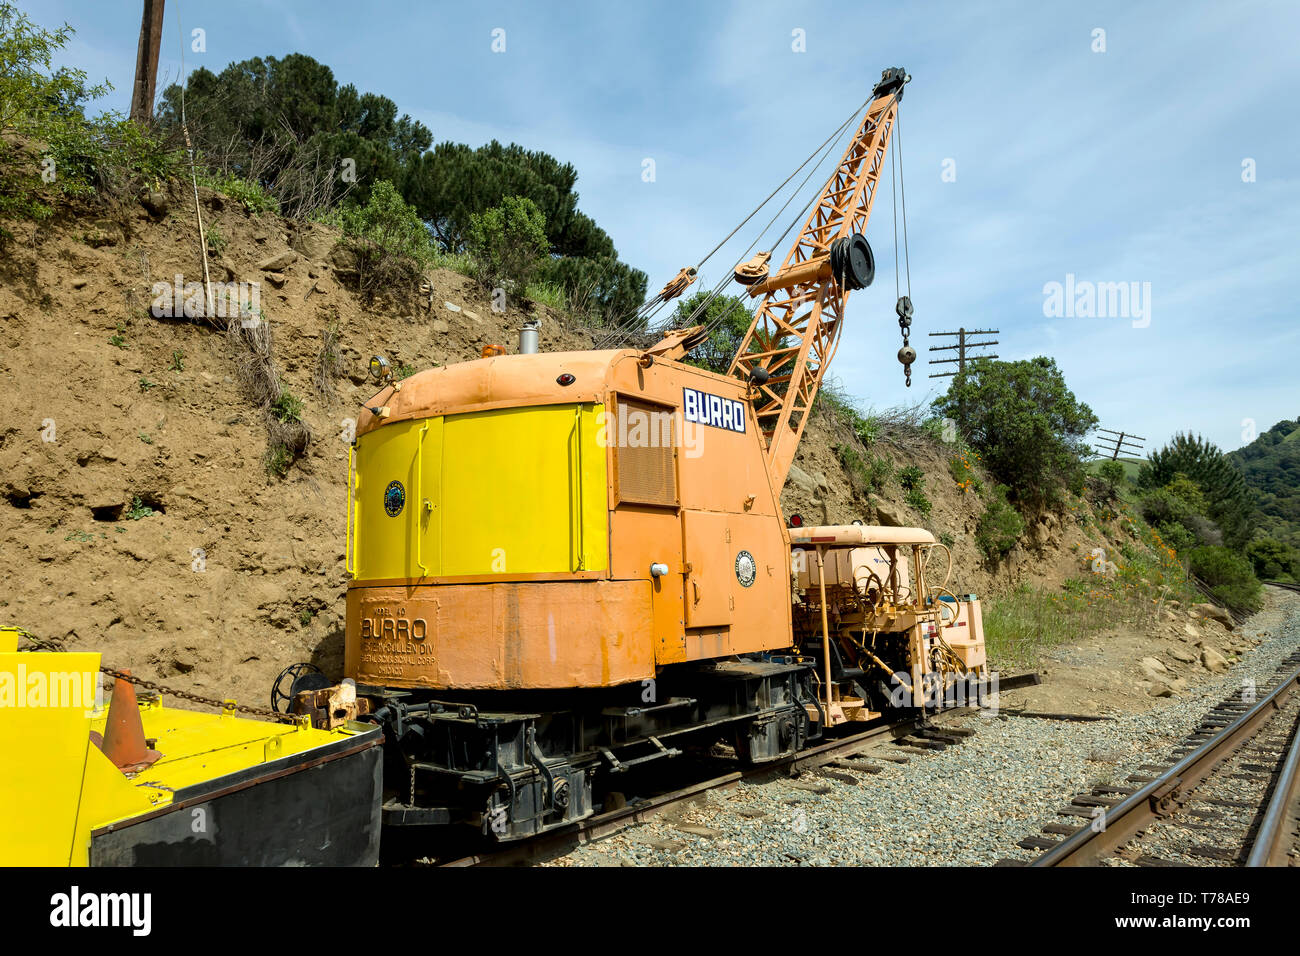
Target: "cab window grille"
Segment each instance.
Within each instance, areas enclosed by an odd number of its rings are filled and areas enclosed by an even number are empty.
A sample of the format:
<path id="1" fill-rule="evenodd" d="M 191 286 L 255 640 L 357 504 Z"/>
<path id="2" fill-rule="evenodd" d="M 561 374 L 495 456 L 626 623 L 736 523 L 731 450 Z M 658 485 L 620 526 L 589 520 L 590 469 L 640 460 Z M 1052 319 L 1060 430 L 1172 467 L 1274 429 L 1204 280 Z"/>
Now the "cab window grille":
<path id="1" fill-rule="evenodd" d="M 674 408 L 619 397 L 615 404 L 616 414 L 607 427 L 607 440 L 613 445 L 616 482 L 616 497 L 621 502 L 676 508 L 678 501 L 676 470 L 677 422 Z"/>

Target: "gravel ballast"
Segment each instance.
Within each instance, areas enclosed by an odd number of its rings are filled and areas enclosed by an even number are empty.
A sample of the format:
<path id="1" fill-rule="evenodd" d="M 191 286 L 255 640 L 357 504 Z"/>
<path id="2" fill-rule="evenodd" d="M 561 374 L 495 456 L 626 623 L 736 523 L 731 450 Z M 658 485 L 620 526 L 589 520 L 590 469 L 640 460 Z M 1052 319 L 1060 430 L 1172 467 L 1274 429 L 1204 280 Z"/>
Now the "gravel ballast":
<path id="1" fill-rule="evenodd" d="M 841 768 L 814 770 L 796 779 L 769 778 L 709 792 L 695 805 L 672 808 L 651 821 L 546 862 L 553 866 L 648 865 L 652 866 L 927 865 L 990 865 L 1001 859 L 1032 859 L 1037 853 L 1017 847 L 1017 841 L 1038 832 L 1072 796 L 1099 784 L 1119 782 L 1143 764 L 1164 762 L 1170 748 L 1192 731 L 1209 708 L 1253 680 L 1261 690 L 1271 682 L 1281 661 L 1300 646 L 1300 595 L 1279 595 L 1243 628 L 1249 633 L 1266 632 L 1262 644 L 1245 653 L 1237 665 L 1178 696 L 1156 700 L 1148 711 L 1095 722 L 1068 722 L 981 713 L 954 717 L 954 725 L 976 728 L 977 734 L 943 751 L 912 755 L 905 765 L 876 759 L 880 773 Z"/>

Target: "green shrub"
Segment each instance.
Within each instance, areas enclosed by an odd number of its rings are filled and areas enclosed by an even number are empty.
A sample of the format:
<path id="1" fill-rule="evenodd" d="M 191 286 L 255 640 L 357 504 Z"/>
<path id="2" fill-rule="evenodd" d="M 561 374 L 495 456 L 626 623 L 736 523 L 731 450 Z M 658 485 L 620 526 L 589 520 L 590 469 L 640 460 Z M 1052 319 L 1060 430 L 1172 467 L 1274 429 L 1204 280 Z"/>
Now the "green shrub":
<path id="1" fill-rule="evenodd" d="M 259 183 L 238 176 L 230 172 L 208 171 L 197 176 L 199 184 L 215 190 L 240 203 L 251 213 L 278 212 L 280 204 Z M 332 226 L 341 227 L 341 218 L 336 215 Z"/>
<path id="2" fill-rule="evenodd" d="M 670 323 L 673 328 L 686 328 L 697 325 L 705 326 L 709 331 L 708 338 L 694 346 L 685 360 L 688 364 L 726 375 L 734 358 L 741 348 L 751 320 L 751 306 L 741 297 L 722 294 L 713 295 L 711 290 L 701 290 L 677 301 Z M 581 303 L 573 303 L 578 313 L 582 312 Z"/>
<path id="3" fill-rule="evenodd" d="M 855 434 L 862 443 L 869 447 L 877 441 L 880 435 L 881 423 L 875 415 L 863 415 L 854 410 L 850 422 Z"/>
<path id="4" fill-rule="evenodd" d="M 1250 541 L 1256 516 L 1254 496 L 1235 464 L 1213 444 L 1197 436 L 1178 434 L 1165 447 L 1153 453 L 1137 474 L 1137 485 L 1145 489 L 1175 489 L 1173 493 L 1180 496 L 1190 492 L 1189 508 L 1210 518 L 1223 536 L 1228 546 L 1243 550 Z"/>
<path id="5" fill-rule="evenodd" d="M 1008 504 L 1005 498 L 1007 488 L 999 484 L 994 490 L 994 495 L 981 516 L 975 534 L 975 540 L 981 550 L 988 558 L 995 560 L 1009 553 L 1018 541 L 1025 528 L 1023 519 L 1017 510 Z"/>
<path id="6" fill-rule="evenodd" d="M 176 174 L 182 155 L 152 131 L 110 112 L 89 120 L 82 105 L 111 91 L 111 84 L 89 85 L 85 71 L 66 67 L 53 69 L 56 54 L 68 44 L 75 32 L 68 24 L 51 32 L 40 27 L 12 4 L 0 1 L 0 132 L 26 137 L 28 141 L 0 140 L 0 219 L 48 219 L 59 196 L 86 198 L 97 194 L 129 195 L 142 185 L 152 187 Z M 0 226 L 0 242 L 12 239 L 12 232 Z"/>
<path id="7" fill-rule="evenodd" d="M 929 516 L 932 510 L 932 503 L 925 494 L 922 486 L 917 486 L 908 490 L 905 496 L 905 501 L 923 516 Z"/>
<path id="8" fill-rule="evenodd" d="M 1139 512 L 1145 521 L 1158 530 L 1167 543 L 1180 552 L 1186 552 L 1199 545 L 1214 546 L 1223 544 L 1223 533 L 1217 524 L 1203 513 L 1206 508 L 1206 501 L 1198 486 L 1182 474 L 1165 486 L 1146 492 L 1139 502 Z"/>
<path id="9" fill-rule="evenodd" d="M 299 422 L 305 407 L 304 402 L 287 390 L 283 390 L 271 405 L 272 414 L 281 422 Z"/>
<path id="10" fill-rule="evenodd" d="M 1157 523 L 1154 527 L 1166 544 L 1180 554 L 1187 554 L 1201 543 L 1195 534 L 1186 528 L 1182 523 L 1166 521 Z"/>
<path id="11" fill-rule="evenodd" d="M 63 191 L 72 195 L 88 195 L 95 193 L 126 196 L 142 186 L 153 188 L 175 177 L 182 169 L 183 154 L 160 139 L 152 131 L 116 114 L 105 114 L 95 119 L 68 123 L 48 134 L 45 139 L 56 162 Z"/>
<path id="12" fill-rule="evenodd" d="M 1034 505 L 1058 503 L 1063 485 L 1080 495 L 1085 480 L 1080 458 L 1092 452 L 1085 436 L 1099 421 L 1088 406 L 1074 398 L 1054 360 L 1043 356 L 1027 360 L 1009 362 L 978 358 L 952 379 L 947 393 L 932 404 L 935 411 L 956 421 L 987 469 L 1009 488 L 1016 501 Z"/>
<path id="13" fill-rule="evenodd" d="M 467 240 L 467 248 L 475 264 L 478 279 L 490 288 L 525 289 L 549 248 L 544 216 L 530 198 L 516 196 L 503 197 L 501 205 L 470 216 Z"/>
<path id="14" fill-rule="evenodd" d="M 877 493 L 883 492 L 894 471 L 892 462 L 884 456 L 876 456 L 871 459 L 867 477 L 869 489 Z"/>
<path id="15" fill-rule="evenodd" d="M 1181 501 L 1191 513 L 1206 514 L 1208 510 L 1206 497 L 1198 484 L 1180 471 L 1162 489 L 1175 499 Z"/>
<path id="16" fill-rule="evenodd" d="M 1274 538 L 1260 538 L 1253 541 L 1247 546 L 1246 555 L 1252 563 L 1256 576 L 1262 580 L 1289 582 L 1300 581 L 1300 553 L 1294 548 Z"/>
<path id="17" fill-rule="evenodd" d="M 364 206 L 347 206 L 340 215 L 346 244 L 356 257 L 358 272 L 358 287 L 367 302 L 371 302 L 379 292 L 394 283 L 412 280 L 437 259 L 437 251 L 426 227 L 413 207 L 405 203 L 390 182 L 382 179 L 372 187 L 368 201 Z"/>
<path id="18" fill-rule="evenodd" d="M 77 170 L 58 147 L 86 123 L 80 103 L 106 94 L 111 88 L 107 83 L 91 87 L 83 70 L 51 68 L 57 53 L 68 44 L 75 32 L 67 23 L 56 31 L 44 30 L 11 3 L 0 1 L 0 134 L 15 132 L 47 145 L 49 152 L 43 156 L 33 155 L 16 143 L 0 139 L 0 219 L 42 220 L 53 214 L 47 193 L 60 192 L 70 195 L 87 194 L 93 191 Z M 14 234 L 0 226 L 0 241 L 9 241 Z M 54 176 L 52 183 L 42 179 L 42 174 Z"/>
<path id="19" fill-rule="evenodd" d="M 858 451 L 850 444 L 834 445 L 833 450 L 845 471 L 849 476 L 856 492 L 864 491 L 870 487 L 870 472 Z"/>
<path id="20" fill-rule="evenodd" d="M 917 465 L 909 465 L 899 470 L 897 475 L 900 486 L 906 491 L 912 491 L 923 486 L 924 472 Z"/>
<path id="21" fill-rule="evenodd" d="M 1138 509 L 1143 519 L 1154 526 L 1171 523 L 1181 523 L 1191 512 L 1184 500 L 1162 488 L 1148 492 L 1142 496 L 1138 504 Z"/>
<path id="22" fill-rule="evenodd" d="M 1228 548 L 1220 546 L 1205 546 L 1193 550 L 1190 556 L 1189 568 L 1192 573 L 1208 586 L 1212 594 L 1230 608 L 1240 611 L 1256 611 L 1262 606 L 1261 593 L 1262 589 L 1249 561 Z"/>
<path id="23" fill-rule="evenodd" d="M 983 489 L 982 482 L 978 476 L 971 461 L 970 453 L 962 452 L 949 458 L 949 471 L 957 485 L 958 489 L 964 493 L 970 489 L 979 494 Z"/>
<path id="24" fill-rule="evenodd" d="M 1126 472 L 1123 464 L 1114 460 L 1104 462 L 1098 467 L 1098 475 L 1113 488 L 1120 488 L 1126 482 Z"/>

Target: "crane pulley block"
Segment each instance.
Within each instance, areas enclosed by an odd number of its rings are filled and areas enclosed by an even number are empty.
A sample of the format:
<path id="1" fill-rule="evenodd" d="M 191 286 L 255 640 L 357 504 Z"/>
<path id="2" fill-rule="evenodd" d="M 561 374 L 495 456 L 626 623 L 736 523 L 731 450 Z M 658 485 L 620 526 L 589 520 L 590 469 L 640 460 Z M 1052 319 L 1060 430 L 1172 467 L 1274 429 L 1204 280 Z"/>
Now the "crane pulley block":
<path id="1" fill-rule="evenodd" d="M 770 273 L 768 264 L 771 257 L 771 251 L 758 253 L 748 261 L 737 266 L 734 271 L 734 276 L 737 282 L 743 285 L 753 285 L 766 279 Z"/>
<path id="2" fill-rule="evenodd" d="M 874 279 L 875 269 L 874 255 L 868 242 L 861 233 L 855 234 L 832 241 L 830 252 L 830 262 L 833 275 L 842 288 L 860 290 L 870 285 Z"/>
<path id="3" fill-rule="evenodd" d="M 691 267 L 683 267 L 676 276 L 665 285 L 656 298 L 660 301 L 666 302 L 681 295 L 688 287 L 696 281 L 697 273 L 696 269 Z"/>

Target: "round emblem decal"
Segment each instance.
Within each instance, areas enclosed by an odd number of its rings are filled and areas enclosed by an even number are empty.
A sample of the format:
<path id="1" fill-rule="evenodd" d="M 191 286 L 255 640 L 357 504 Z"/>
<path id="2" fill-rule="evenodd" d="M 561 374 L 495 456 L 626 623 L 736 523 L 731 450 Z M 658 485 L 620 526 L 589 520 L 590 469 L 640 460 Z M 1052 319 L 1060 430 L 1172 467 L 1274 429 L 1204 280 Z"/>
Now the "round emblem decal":
<path id="1" fill-rule="evenodd" d="M 756 563 L 752 555 L 748 551 L 742 550 L 737 553 L 735 564 L 735 575 L 742 586 L 747 588 L 753 585 L 756 578 Z"/>
<path id="2" fill-rule="evenodd" d="M 389 483 L 384 494 L 384 507 L 387 514 L 391 517 L 396 517 L 403 509 L 405 501 L 405 491 L 401 482 L 394 480 Z"/>

